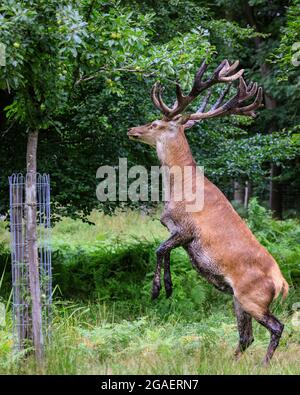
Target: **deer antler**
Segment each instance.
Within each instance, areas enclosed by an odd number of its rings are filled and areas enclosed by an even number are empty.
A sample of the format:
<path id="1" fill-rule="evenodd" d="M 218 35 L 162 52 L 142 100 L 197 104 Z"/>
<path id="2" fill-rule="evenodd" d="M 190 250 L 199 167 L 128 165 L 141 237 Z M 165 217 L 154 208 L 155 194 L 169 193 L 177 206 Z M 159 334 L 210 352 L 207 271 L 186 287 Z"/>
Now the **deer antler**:
<path id="1" fill-rule="evenodd" d="M 206 112 L 198 110 L 195 114 L 188 115 L 188 119 L 192 121 L 197 121 L 203 119 L 227 115 L 230 114 L 236 114 L 255 117 L 255 113 L 254 110 L 260 107 L 262 103 L 262 88 L 258 87 L 256 83 L 251 83 L 247 86 L 243 78 L 241 76 L 239 79 L 239 86 L 236 94 L 223 104 L 222 103 L 226 94 L 225 90 L 221 95 L 215 104 L 212 106 L 210 110 Z M 245 106 L 241 106 L 245 101 L 253 97 L 255 94 L 256 96 L 254 101 L 252 104 Z"/>
<path id="2" fill-rule="evenodd" d="M 203 61 L 195 76 L 194 82 L 191 90 L 187 96 L 183 95 L 180 85 L 176 82 L 176 102 L 172 108 L 168 107 L 164 102 L 162 98 L 163 87 L 158 83 L 154 84 L 151 94 L 153 103 L 163 114 L 169 120 L 182 113 L 190 103 L 194 101 L 203 91 L 218 83 L 224 83 L 229 84 L 209 111 L 204 112 L 210 98 L 211 92 L 207 95 L 197 112 L 193 114 L 187 115 L 188 123 L 185 127 L 191 127 L 191 122 L 195 123 L 198 120 L 231 114 L 239 114 L 249 116 L 255 116 L 254 110 L 260 107 L 262 102 L 262 88 L 258 88 L 257 84 L 252 82 L 247 86 L 242 76 L 244 69 L 236 71 L 240 61 L 235 62 L 231 65 L 225 58 L 215 70 L 210 78 L 205 81 L 201 81 L 208 66 L 205 61 Z M 230 89 L 231 84 L 238 79 L 239 83 L 237 94 L 222 105 L 222 104 Z M 241 104 L 254 96 L 256 95 L 255 101 L 250 105 L 242 107 Z"/>

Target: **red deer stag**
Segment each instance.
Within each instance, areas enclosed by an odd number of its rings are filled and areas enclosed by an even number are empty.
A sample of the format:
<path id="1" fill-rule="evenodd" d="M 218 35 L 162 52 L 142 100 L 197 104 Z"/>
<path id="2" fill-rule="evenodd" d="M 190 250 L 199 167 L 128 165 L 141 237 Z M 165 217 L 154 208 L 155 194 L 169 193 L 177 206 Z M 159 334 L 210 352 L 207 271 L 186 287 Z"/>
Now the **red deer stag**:
<path id="1" fill-rule="evenodd" d="M 239 356 L 253 342 L 252 317 L 269 330 L 271 337 L 264 363 L 268 363 L 278 345 L 284 326 L 269 310 L 269 306 L 282 290 L 283 299 L 287 296 L 288 286 L 275 260 L 257 240 L 220 190 L 204 176 L 204 204 L 201 210 L 191 213 L 186 208 L 187 200 L 175 201 L 172 197 L 175 181 L 170 186 L 170 198 L 167 202 L 160 222 L 167 227 L 171 234 L 170 238 L 161 244 L 157 251 L 157 265 L 153 282 L 152 297 L 156 298 L 160 291 L 160 283 L 161 267 L 164 262 L 164 281 L 167 297 L 173 292 L 170 272 L 170 250 L 182 245 L 187 252 L 195 269 L 219 290 L 233 294 L 234 306 L 239 332 L 239 342 L 235 355 Z M 185 134 L 185 129 L 192 127 L 196 122 L 204 119 L 233 114 L 255 117 L 255 112 L 262 104 L 262 88 L 251 82 L 247 85 L 242 76 L 244 69 L 237 71 L 238 61 L 231 64 L 225 59 L 207 80 L 203 80 L 208 65 L 203 61 L 197 73 L 190 93 L 185 96 L 178 83 L 176 86 L 176 101 L 172 108 L 168 107 L 162 99 L 162 86 L 158 83 L 154 84 L 151 94 L 153 103 L 162 112 L 163 117 L 146 125 L 130 128 L 127 135 L 132 139 L 148 144 L 156 148 L 158 157 L 162 165 L 168 168 L 175 166 L 182 168 L 189 166 L 196 169 L 196 164 L 192 156 Z M 183 115 L 183 111 L 205 90 L 221 82 L 227 85 L 214 105 L 206 111 L 211 93 L 210 89 L 197 112 Z M 229 88 L 237 82 L 237 92 L 227 100 Z M 255 96 L 251 104 L 244 103 Z M 196 170 L 192 177 L 197 177 Z"/>

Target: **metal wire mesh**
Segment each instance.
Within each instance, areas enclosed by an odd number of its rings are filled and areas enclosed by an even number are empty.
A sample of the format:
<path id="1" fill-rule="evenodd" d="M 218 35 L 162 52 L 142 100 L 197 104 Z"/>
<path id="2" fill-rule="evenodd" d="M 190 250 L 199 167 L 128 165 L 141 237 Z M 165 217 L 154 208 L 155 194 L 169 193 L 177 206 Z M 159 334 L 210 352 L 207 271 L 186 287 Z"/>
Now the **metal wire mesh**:
<path id="1" fill-rule="evenodd" d="M 10 197 L 10 224 L 11 246 L 12 274 L 13 298 L 13 328 L 14 344 L 17 351 L 21 351 L 32 345 L 32 327 L 31 304 L 29 281 L 29 270 L 27 252 L 26 223 L 26 184 L 29 177 L 35 177 L 35 175 L 29 174 L 25 176 L 21 174 L 14 174 L 9 177 Z M 49 175 L 43 174 L 37 174 L 36 179 L 37 209 L 37 232 L 39 267 L 39 275 L 41 295 L 42 319 L 42 329 L 44 339 L 49 339 L 51 323 L 52 285 L 51 253 L 50 234 L 51 229 L 50 216 L 50 179 Z"/>

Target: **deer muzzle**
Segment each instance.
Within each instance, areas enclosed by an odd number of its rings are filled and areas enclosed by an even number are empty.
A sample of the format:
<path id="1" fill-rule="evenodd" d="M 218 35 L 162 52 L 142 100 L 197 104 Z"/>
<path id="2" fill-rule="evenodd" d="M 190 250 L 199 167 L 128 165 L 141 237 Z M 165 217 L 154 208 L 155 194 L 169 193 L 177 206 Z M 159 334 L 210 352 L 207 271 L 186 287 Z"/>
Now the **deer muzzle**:
<path id="1" fill-rule="evenodd" d="M 127 134 L 129 138 L 134 140 L 138 139 L 141 135 L 141 133 L 140 133 L 136 130 L 134 129 L 136 128 L 131 128 L 129 129 Z"/>

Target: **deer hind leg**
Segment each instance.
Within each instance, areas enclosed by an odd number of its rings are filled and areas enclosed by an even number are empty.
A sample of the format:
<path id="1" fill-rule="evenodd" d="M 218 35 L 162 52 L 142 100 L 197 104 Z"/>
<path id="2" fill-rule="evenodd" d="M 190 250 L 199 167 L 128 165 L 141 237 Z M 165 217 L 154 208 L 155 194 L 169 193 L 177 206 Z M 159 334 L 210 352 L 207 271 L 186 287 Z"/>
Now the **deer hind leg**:
<path id="1" fill-rule="evenodd" d="M 164 285 L 166 293 L 167 298 L 171 296 L 172 294 L 172 283 L 170 267 L 170 251 L 168 251 L 165 253 L 164 260 Z"/>
<path id="2" fill-rule="evenodd" d="M 163 256 L 157 254 L 157 258 L 156 269 L 154 275 L 152 286 L 152 300 L 156 299 L 159 295 L 161 287 L 161 269 L 163 260 Z"/>
<path id="3" fill-rule="evenodd" d="M 265 356 L 263 361 L 264 365 L 268 365 L 279 343 L 284 327 L 284 325 L 273 315 L 269 312 L 265 313 L 262 318 L 258 320 L 259 323 L 265 327 L 270 331 L 271 337 L 267 352 Z"/>
<path id="4" fill-rule="evenodd" d="M 170 269 L 170 254 L 171 250 L 175 248 L 186 244 L 190 239 L 182 235 L 178 232 L 175 232 L 171 237 L 160 245 L 156 252 L 157 259 L 157 263 L 153 281 L 152 290 L 152 299 L 156 299 L 159 295 L 161 287 L 161 268 L 164 260 L 164 283 L 167 296 L 168 298 L 172 293 L 172 285 Z"/>
<path id="5" fill-rule="evenodd" d="M 252 282 L 252 286 L 248 286 L 248 293 L 245 292 L 237 296 L 237 297 L 243 308 L 246 312 L 256 319 L 256 321 L 269 330 L 271 337 L 267 352 L 263 361 L 264 365 L 267 365 L 271 359 L 279 343 L 284 327 L 284 325 L 273 315 L 269 312 L 269 307 L 275 295 L 274 284 L 272 279 L 268 278 L 262 278 Z"/>
<path id="6" fill-rule="evenodd" d="M 252 319 L 251 315 L 246 312 L 242 307 L 238 300 L 234 296 L 234 306 L 235 314 L 237 319 L 237 323 L 239 335 L 239 342 L 237 348 L 235 352 L 235 357 L 237 358 L 252 344 L 254 340 L 252 326 Z"/>

